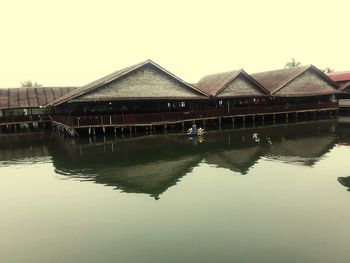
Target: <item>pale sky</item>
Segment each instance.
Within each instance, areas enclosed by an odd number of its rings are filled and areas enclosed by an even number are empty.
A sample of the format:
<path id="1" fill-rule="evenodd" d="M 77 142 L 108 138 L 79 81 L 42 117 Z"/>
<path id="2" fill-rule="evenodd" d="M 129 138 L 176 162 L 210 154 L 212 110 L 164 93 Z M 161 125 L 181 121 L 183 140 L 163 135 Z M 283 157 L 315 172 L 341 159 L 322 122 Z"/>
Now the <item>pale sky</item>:
<path id="1" fill-rule="evenodd" d="M 209 1 L 181 1 L 152 0 L 136 1 L 126 0 L 122 1 L 88 0 L 83 1 L 65 0 L 54 1 L 46 0 L 1 0 L 0 5 L 0 87 L 17 87 L 22 81 L 31 80 L 49 86 L 79 86 L 117 70 L 150 58 L 187 82 L 197 82 L 203 75 L 242 68 L 251 73 L 281 68 L 293 57 L 304 65 L 311 64 L 321 68 L 330 67 L 338 71 L 350 70 L 350 51 L 349 40 L 350 24 L 349 15 L 350 1 L 343 0 L 314 1 L 308 0 L 272 1 L 225 1 L 221 0 Z"/>

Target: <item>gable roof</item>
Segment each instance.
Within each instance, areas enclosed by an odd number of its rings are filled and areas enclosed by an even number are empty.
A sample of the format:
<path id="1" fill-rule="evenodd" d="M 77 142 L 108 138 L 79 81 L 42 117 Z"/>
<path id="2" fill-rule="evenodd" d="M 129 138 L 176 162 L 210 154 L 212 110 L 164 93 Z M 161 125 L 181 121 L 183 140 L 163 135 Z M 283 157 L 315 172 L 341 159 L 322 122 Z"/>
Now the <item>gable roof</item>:
<path id="1" fill-rule="evenodd" d="M 302 74 L 307 71 L 312 71 L 327 82 L 334 88 L 334 92 L 336 93 L 337 85 L 325 74 L 314 66 L 309 64 L 308 66 L 304 66 L 291 68 L 287 68 L 270 71 L 263 72 L 251 74 L 251 76 L 264 86 L 269 91 L 271 95 L 277 92 L 295 79 Z M 311 90 L 314 87 L 310 87 Z"/>
<path id="2" fill-rule="evenodd" d="M 197 88 L 208 94 L 212 96 L 216 96 L 226 87 L 234 80 L 240 76 L 242 76 L 255 85 L 259 89 L 261 89 L 264 93 L 268 94 L 268 91 L 258 82 L 248 74 L 242 69 L 239 70 L 226 72 L 225 72 L 207 75 L 201 78 L 196 85 Z M 236 96 L 240 96 L 239 92 Z"/>
<path id="3" fill-rule="evenodd" d="M 0 109 L 7 109 L 30 108 L 37 108 L 42 107 L 61 97 L 77 88 L 73 87 L 22 87 L 20 88 L 4 88 L 0 89 Z"/>
<path id="4" fill-rule="evenodd" d="M 118 79 L 146 65 L 151 65 L 155 67 L 166 74 L 170 76 L 174 79 L 186 86 L 194 92 L 195 92 L 200 96 L 208 96 L 205 93 L 188 83 L 171 73 L 157 64 L 151 60 L 147 60 L 142 62 L 125 68 L 114 72 L 94 81 L 75 90 L 56 100 L 48 105 L 56 106 L 74 99 L 94 90 L 102 86 Z M 170 95 L 169 97 L 171 97 L 171 93 Z"/>
<path id="5" fill-rule="evenodd" d="M 345 71 L 341 72 L 333 72 L 327 73 L 327 76 L 333 80 L 333 81 L 338 82 L 343 82 L 350 81 L 350 71 Z"/>

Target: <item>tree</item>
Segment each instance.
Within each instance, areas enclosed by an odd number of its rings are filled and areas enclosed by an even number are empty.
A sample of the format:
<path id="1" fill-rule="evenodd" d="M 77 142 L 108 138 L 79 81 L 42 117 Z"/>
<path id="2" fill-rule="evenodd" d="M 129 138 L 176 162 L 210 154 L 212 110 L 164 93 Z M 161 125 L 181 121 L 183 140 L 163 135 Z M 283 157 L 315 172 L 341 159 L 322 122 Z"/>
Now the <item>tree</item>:
<path id="1" fill-rule="evenodd" d="M 34 83 L 30 80 L 25 81 L 21 82 L 21 86 L 24 87 L 42 87 L 42 85 L 37 83 L 37 82 Z"/>
<path id="2" fill-rule="evenodd" d="M 319 69 L 324 73 L 330 73 L 335 71 L 335 69 L 333 68 L 327 67 L 323 69 Z"/>
<path id="3" fill-rule="evenodd" d="M 296 61 L 293 57 L 291 60 L 292 61 L 290 61 L 286 63 L 285 68 L 292 68 L 297 67 L 301 65 L 301 63 Z"/>

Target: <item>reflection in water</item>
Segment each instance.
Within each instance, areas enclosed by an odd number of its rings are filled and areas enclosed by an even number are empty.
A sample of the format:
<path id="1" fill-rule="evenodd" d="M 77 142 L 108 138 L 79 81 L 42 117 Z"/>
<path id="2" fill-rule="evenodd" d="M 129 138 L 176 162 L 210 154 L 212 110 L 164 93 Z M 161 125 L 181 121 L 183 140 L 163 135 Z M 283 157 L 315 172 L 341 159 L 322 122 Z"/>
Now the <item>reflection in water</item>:
<path id="1" fill-rule="evenodd" d="M 338 179 L 339 183 L 348 188 L 347 190 L 350 191 L 350 176 L 348 177 L 339 177 Z"/>
<path id="2" fill-rule="evenodd" d="M 39 163 L 44 162 L 49 158 L 48 145 L 50 142 L 52 136 L 47 133 L 23 133 L 19 134 L 4 134 L 0 136 L 0 166 L 8 165 L 12 165 L 15 163 Z"/>
<path id="3" fill-rule="evenodd" d="M 273 160 L 288 162 L 294 164 L 312 166 L 336 144 L 336 137 L 334 133 L 335 122 L 330 120 L 325 122 L 309 123 L 293 125 L 286 125 L 234 130 L 214 131 L 207 133 L 203 142 L 199 143 L 181 135 L 160 135 L 122 139 L 109 138 L 92 144 L 82 140 L 71 145 L 58 137 L 49 147 L 57 173 L 75 178 L 93 181 L 97 183 L 112 186 L 125 192 L 146 193 L 157 199 L 164 192 L 175 184 L 201 162 L 220 168 L 228 169 L 238 174 L 247 174 L 259 159 L 263 157 Z"/>
<path id="4" fill-rule="evenodd" d="M 76 178 L 114 187 L 128 193 L 145 193 L 157 199 L 164 192 L 170 187 L 176 185 L 178 181 L 200 163 L 203 162 L 216 167 L 230 170 L 237 174 L 248 174 L 250 169 L 261 157 L 297 165 L 314 166 L 337 142 L 338 138 L 346 138 L 346 134 L 338 135 L 342 132 L 337 126 L 337 121 L 323 121 L 319 122 L 269 126 L 255 128 L 218 131 L 211 131 L 206 134 L 203 141 L 199 142 L 178 134 L 157 135 L 124 139 L 116 138 L 98 138 L 96 142 L 91 143 L 91 139 L 82 139 L 69 143 L 53 134 L 41 134 L 7 137 L 0 142 L 0 163 L 7 163 L 16 162 L 30 158 L 51 157 L 57 173 L 68 178 Z M 339 182 L 345 185 L 350 179 L 339 178 Z"/>
<path id="5" fill-rule="evenodd" d="M 202 262 L 349 262 L 347 245 L 350 241 L 350 233 L 346 231 L 350 217 L 349 205 L 350 201 L 350 177 L 347 156 L 349 152 L 350 130 L 347 125 L 336 121 L 324 121 L 252 128 L 207 132 L 202 142 L 174 134 L 126 138 L 95 138 L 72 141 L 66 141 L 54 134 L 31 134 L 7 136 L 0 136 L 0 187 L 1 229 L 0 248 L 1 262 L 26 262 L 30 263 L 47 262 Z"/>

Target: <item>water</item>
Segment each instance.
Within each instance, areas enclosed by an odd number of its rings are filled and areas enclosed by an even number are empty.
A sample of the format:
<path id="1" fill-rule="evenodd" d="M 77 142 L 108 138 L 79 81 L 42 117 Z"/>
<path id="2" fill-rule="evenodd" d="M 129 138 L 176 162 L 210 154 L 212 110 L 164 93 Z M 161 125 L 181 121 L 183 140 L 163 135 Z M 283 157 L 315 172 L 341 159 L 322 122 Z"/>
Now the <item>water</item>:
<path id="1" fill-rule="evenodd" d="M 1 262 L 11 263 L 16 262 L 138 262 L 349 262 L 350 234 L 348 230 L 350 219 L 350 161 L 350 125 L 333 121 L 316 122 L 234 130 L 212 131 L 204 136 L 204 141 L 194 140 L 175 134 L 128 138 L 112 138 L 82 139 L 77 142 L 66 141 L 51 134 L 40 134 L 1 136 L 0 145 L 0 252 Z"/>

